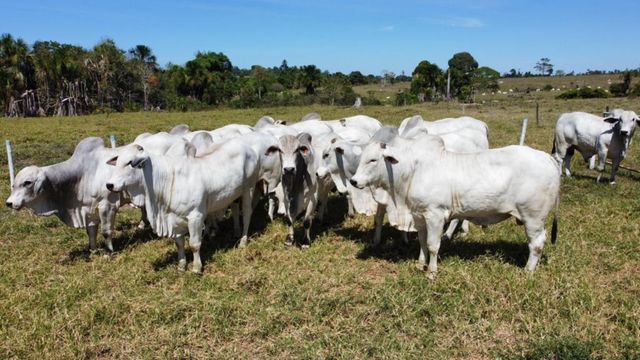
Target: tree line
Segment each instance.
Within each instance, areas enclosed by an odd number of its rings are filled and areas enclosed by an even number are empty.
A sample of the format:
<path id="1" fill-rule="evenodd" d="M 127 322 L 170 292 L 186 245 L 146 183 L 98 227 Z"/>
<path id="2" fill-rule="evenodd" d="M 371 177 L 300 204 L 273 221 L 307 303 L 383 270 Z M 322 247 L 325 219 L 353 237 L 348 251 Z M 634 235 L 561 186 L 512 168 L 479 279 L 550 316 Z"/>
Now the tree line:
<path id="1" fill-rule="evenodd" d="M 357 97 L 351 86 L 378 83 L 391 74 L 382 76 L 366 75 L 356 70 L 348 74 L 324 72 L 314 65 L 289 66 L 285 59 L 280 66 L 269 68 L 255 65 L 248 69 L 241 69 L 233 65 L 228 57 L 220 52 L 198 52 L 193 59 L 183 65 L 169 64 L 164 67 L 159 66 L 150 47 L 140 44 L 126 51 L 117 47 L 113 40 L 105 39 L 90 49 L 52 41 L 37 41 L 30 46 L 21 39 L 17 39 L 8 33 L 0 36 L 0 105 L 7 116 L 73 115 L 100 112 L 148 110 L 194 110 L 222 105 L 237 107 L 296 105 L 323 103 L 335 105 L 352 105 Z M 393 75 L 391 82 L 408 79 Z M 372 97 L 364 100 L 375 103 Z"/>

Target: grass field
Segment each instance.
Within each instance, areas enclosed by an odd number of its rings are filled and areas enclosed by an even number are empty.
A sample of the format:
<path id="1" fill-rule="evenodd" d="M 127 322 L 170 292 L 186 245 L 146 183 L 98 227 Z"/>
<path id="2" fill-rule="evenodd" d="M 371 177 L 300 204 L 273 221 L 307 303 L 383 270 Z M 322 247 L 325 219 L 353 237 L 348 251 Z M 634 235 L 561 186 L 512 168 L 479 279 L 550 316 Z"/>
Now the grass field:
<path id="1" fill-rule="evenodd" d="M 286 230 L 283 221 L 265 222 L 265 211 L 259 210 L 252 225 L 252 241 L 246 249 L 236 249 L 229 222 L 222 223 L 222 236 L 203 242 L 204 274 L 179 273 L 174 242 L 136 229 L 137 211 L 125 208 L 118 216 L 114 256 L 88 253 L 85 231 L 68 228 L 55 218 L 36 217 L 25 211 L 0 210 L 0 358 L 267 358 L 483 358 L 530 359 L 640 358 L 640 174 L 621 170 L 615 186 L 594 183 L 594 174 L 575 156 L 573 179 L 563 178 L 559 238 L 557 245 L 547 244 L 542 262 L 533 276 L 522 270 L 528 253 L 524 231 L 511 220 L 484 230 L 474 226 L 468 236 L 442 245 L 438 279 L 430 281 L 414 267 L 418 253 L 417 240 L 404 246 L 397 231 L 385 227 L 382 246 L 371 247 L 372 220 L 364 217 L 346 218 L 346 203 L 332 197 L 328 222 L 314 227 L 315 241 L 308 251 L 283 247 Z M 88 135 L 104 136 L 115 133 L 119 142 L 130 141 L 140 132 L 166 130 L 179 123 L 189 123 L 193 129 L 214 128 L 231 122 L 252 124 L 265 113 L 281 119 L 296 119 L 313 110 L 330 119 L 362 112 L 392 125 L 417 112 L 427 120 L 463 114 L 460 105 L 442 103 L 407 107 L 367 107 L 360 110 L 321 106 L 180 113 L 133 113 L 45 119 L 1 119 L 0 136 L 13 140 L 17 167 L 51 164 L 68 158 L 77 142 Z M 510 98 L 464 109 L 466 114 L 488 122 L 492 148 L 517 143 L 522 118 L 534 119 L 534 94 L 527 98 Z M 622 99 L 559 101 L 543 97 L 540 102 L 540 126 L 531 120 L 526 143 L 545 152 L 551 149 L 555 121 L 561 112 L 579 110 L 600 113 L 606 105 L 640 110 L 639 101 Z M 0 198 L 9 196 L 5 149 L 1 150 Z M 623 165 L 640 170 L 640 150 L 635 143 Z"/>

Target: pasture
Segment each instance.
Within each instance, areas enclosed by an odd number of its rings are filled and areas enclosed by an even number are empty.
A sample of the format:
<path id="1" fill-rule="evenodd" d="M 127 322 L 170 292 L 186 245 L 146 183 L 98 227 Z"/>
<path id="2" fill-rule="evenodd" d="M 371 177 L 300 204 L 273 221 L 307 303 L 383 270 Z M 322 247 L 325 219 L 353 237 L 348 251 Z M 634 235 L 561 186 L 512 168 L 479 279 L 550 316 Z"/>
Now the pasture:
<path id="1" fill-rule="evenodd" d="M 0 358 L 205 358 L 507 358 L 640 358 L 640 174 L 621 169 L 615 186 L 595 183 L 595 172 L 586 169 L 577 153 L 573 160 L 574 178 L 562 180 L 559 238 L 555 246 L 547 242 L 542 261 L 533 276 L 523 270 L 528 252 L 524 230 L 512 219 L 484 230 L 474 225 L 468 235 L 441 246 L 438 279 L 429 282 L 415 267 L 419 249 L 415 233 L 409 246 L 402 243 L 399 232 L 385 225 L 381 246 L 370 246 L 374 220 L 363 216 L 346 218 L 346 202 L 334 195 L 325 224 L 313 224 L 315 240 L 309 250 L 283 247 L 287 227 L 281 219 L 269 224 L 263 206 L 254 216 L 249 247 L 237 249 L 230 221 L 223 222 L 221 235 L 203 242 L 204 274 L 178 273 L 176 247 L 170 239 L 156 239 L 150 231 L 137 230 L 138 210 L 122 209 L 117 218 L 114 255 L 89 254 L 84 230 L 67 228 L 55 217 L 35 217 L 24 210 L 18 213 L 5 207 L 0 210 Z M 460 105 L 443 103 L 401 107 L 367 107 L 360 109 L 316 106 L 180 113 L 117 113 L 69 118 L 1 119 L 0 138 L 13 140 L 16 166 L 53 164 L 69 157 L 78 141 L 87 136 L 117 135 L 118 143 L 129 142 L 140 132 L 167 131 L 177 123 L 188 123 L 192 129 L 212 129 L 231 122 L 251 124 L 265 114 L 292 121 L 313 110 L 327 119 L 362 113 L 394 125 L 409 115 L 420 114 L 427 120 L 463 115 Z M 465 113 L 488 123 L 491 148 L 517 143 L 522 119 L 530 117 L 526 144 L 550 152 L 555 122 L 561 112 L 578 110 L 600 114 L 606 105 L 640 111 L 640 101 L 623 99 L 561 101 L 540 97 L 540 126 L 535 125 L 534 95 L 465 108 Z M 4 146 L 0 155 L 0 196 L 5 200 L 10 193 Z M 622 165 L 640 170 L 640 150 L 636 142 Z"/>

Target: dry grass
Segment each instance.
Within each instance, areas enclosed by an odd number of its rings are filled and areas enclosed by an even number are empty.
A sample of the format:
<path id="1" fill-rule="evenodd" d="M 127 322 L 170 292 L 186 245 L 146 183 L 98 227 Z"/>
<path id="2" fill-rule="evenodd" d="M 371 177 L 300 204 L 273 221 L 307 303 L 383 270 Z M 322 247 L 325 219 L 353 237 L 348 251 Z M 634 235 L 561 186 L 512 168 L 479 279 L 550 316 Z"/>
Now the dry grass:
<path id="1" fill-rule="evenodd" d="M 176 251 L 172 242 L 135 229 L 136 211 L 124 209 L 118 217 L 115 256 L 88 255 L 85 232 L 65 227 L 58 220 L 0 209 L 0 340 L 0 358 L 149 358 L 154 357 L 277 358 L 534 358 L 640 358 L 640 223 L 640 175 L 621 170 L 616 187 L 594 183 L 593 174 L 575 160 L 576 178 L 563 179 L 559 243 L 546 246 L 544 259 L 533 276 L 522 271 L 527 253 L 524 231 L 511 220 L 484 230 L 474 226 L 467 237 L 442 246 L 439 278 L 432 283 L 413 267 L 419 249 L 416 241 L 404 246 L 395 230 L 385 227 L 383 244 L 376 248 L 368 246 L 373 221 L 363 217 L 345 219 L 345 201 L 333 197 L 327 224 L 313 228 L 317 238 L 309 250 L 284 249 L 285 230 L 282 220 L 267 224 L 262 209 L 255 216 L 252 241 L 246 249 L 237 249 L 228 231 L 204 244 L 204 274 L 200 276 L 176 271 Z M 117 114 L 61 119 L 2 119 L 0 136 L 14 140 L 17 166 L 51 164 L 69 156 L 76 142 L 89 135 L 117 134 L 119 141 L 130 141 L 139 132 L 165 130 L 180 122 L 196 128 L 213 128 L 229 122 L 252 123 L 265 113 L 292 120 L 314 110 L 329 119 L 352 114 L 357 110 L 332 107 L 254 109 L 250 110 L 223 110 L 197 113 Z M 533 97 L 505 99 L 466 109 L 466 113 L 488 122 L 492 147 L 517 143 L 522 117 L 534 118 Z M 553 126 L 560 112 L 574 110 L 601 112 L 605 105 L 639 109 L 639 102 L 619 99 L 560 101 L 540 98 L 541 124 L 530 126 L 526 143 L 541 150 L 551 150 Z M 371 107 L 360 110 L 387 123 L 397 123 L 404 117 L 420 112 L 427 119 L 461 115 L 459 105 L 442 103 L 408 107 Z M 640 153 L 635 145 L 624 164 L 640 170 Z M 0 196 L 7 198 L 10 188 L 5 180 L 0 185 Z M 8 178 L 3 151 L 0 178 Z M 223 231 L 233 226 L 225 221 Z"/>

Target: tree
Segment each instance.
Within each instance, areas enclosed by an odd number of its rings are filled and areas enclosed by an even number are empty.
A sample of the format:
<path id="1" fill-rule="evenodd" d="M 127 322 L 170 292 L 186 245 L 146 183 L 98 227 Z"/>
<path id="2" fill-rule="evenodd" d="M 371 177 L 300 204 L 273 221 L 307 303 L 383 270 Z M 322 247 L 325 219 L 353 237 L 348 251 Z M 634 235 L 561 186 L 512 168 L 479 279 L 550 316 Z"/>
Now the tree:
<path id="1" fill-rule="evenodd" d="M 417 65 L 412 74 L 411 91 L 414 94 L 423 94 L 425 98 L 433 98 L 440 89 L 441 91 L 443 84 L 443 71 L 435 64 L 431 63 L 427 60 L 423 60 Z"/>
<path id="2" fill-rule="evenodd" d="M 129 54 L 132 60 L 133 61 L 141 79 L 143 88 L 144 110 L 149 110 L 149 104 L 148 97 L 150 81 L 157 68 L 156 58 L 149 47 L 145 45 L 135 45 L 137 46 L 129 50 Z"/>
<path id="3" fill-rule="evenodd" d="M 466 97 L 471 94 L 471 85 L 474 72 L 478 67 L 478 63 L 469 52 L 461 52 L 453 55 L 453 56 L 448 62 L 451 78 L 451 92 L 453 96 Z"/>
<path id="4" fill-rule="evenodd" d="M 185 66 L 186 75 L 191 94 L 197 99 L 206 103 L 216 105 L 224 102 L 233 96 L 236 84 L 231 63 L 227 56 L 222 53 L 208 52 L 204 53 L 198 52 L 195 59 L 188 61 Z"/>
<path id="5" fill-rule="evenodd" d="M 548 58 L 541 58 L 536 64 L 534 68 L 535 68 L 535 70 L 539 71 L 541 75 L 546 76 L 550 76 L 553 72 L 553 64 L 550 63 L 550 59 Z"/>
<path id="6" fill-rule="evenodd" d="M 305 88 L 305 94 L 312 95 L 316 93 L 316 87 L 318 86 L 321 79 L 321 71 L 314 65 L 308 65 L 300 67 L 299 82 L 301 87 Z"/>
<path id="7" fill-rule="evenodd" d="M 352 86 L 353 85 L 363 85 L 367 83 L 367 81 L 364 75 L 359 71 L 352 71 L 349 75 L 349 80 Z"/>
<path id="8" fill-rule="evenodd" d="M 474 73 L 473 82 L 473 90 L 482 90 L 497 91 L 499 88 L 498 80 L 500 76 L 499 72 L 487 66 L 478 68 Z"/>

